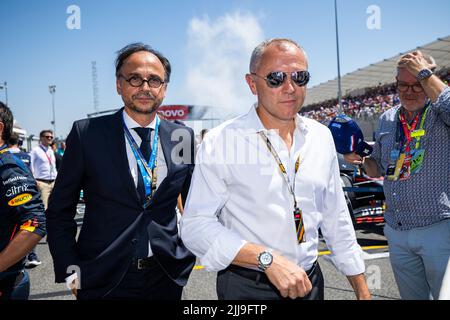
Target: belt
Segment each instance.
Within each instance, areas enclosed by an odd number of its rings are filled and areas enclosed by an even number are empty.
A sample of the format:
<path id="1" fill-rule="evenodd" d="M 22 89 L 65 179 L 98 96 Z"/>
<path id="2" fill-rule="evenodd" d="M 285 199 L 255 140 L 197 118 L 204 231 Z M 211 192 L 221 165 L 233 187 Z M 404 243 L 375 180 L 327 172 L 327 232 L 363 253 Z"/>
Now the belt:
<path id="1" fill-rule="evenodd" d="M 41 179 L 35 179 L 38 181 L 46 183 L 52 183 L 56 180 L 55 179 L 51 180 Z"/>
<path id="2" fill-rule="evenodd" d="M 156 265 L 156 261 L 155 261 L 154 257 L 149 257 L 145 258 L 136 258 L 132 259 L 132 262 L 131 267 L 136 270 L 143 270 L 148 269 Z"/>
<path id="3" fill-rule="evenodd" d="M 272 285 L 266 274 L 260 271 L 253 270 L 246 268 L 234 265 L 231 265 L 225 269 L 221 271 L 219 271 L 219 273 L 223 273 L 227 271 L 229 271 L 238 275 L 256 282 L 265 284 Z M 313 263 L 313 265 L 310 269 L 306 271 L 307 277 L 311 278 L 318 265 L 317 260 Z"/>

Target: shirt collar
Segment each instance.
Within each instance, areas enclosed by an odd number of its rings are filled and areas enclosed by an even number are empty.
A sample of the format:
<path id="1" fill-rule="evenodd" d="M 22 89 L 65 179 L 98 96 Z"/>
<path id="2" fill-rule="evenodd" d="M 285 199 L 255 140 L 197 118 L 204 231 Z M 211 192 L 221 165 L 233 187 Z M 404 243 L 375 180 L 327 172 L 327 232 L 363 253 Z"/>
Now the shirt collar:
<path id="1" fill-rule="evenodd" d="M 14 148 L 8 148 L 10 152 L 14 153 L 18 153 L 22 151 L 17 147 L 12 147 Z"/>
<path id="2" fill-rule="evenodd" d="M 125 110 L 123 110 L 123 116 L 124 122 L 127 128 L 130 129 L 141 127 L 141 125 L 140 125 L 125 112 Z M 148 125 L 144 128 L 150 128 L 154 130 L 155 130 L 156 122 L 156 117 L 158 117 L 158 115 L 156 115 L 153 121 Z"/>
<path id="3" fill-rule="evenodd" d="M 266 129 L 262 123 L 256 111 L 257 106 L 256 102 L 250 109 L 246 116 L 246 129 L 249 130 L 249 133 L 257 133 L 261 131 L 266 132 L 264 133 L 269 133 L 271 130 Z M 295 114 L 295 119 L 296 129 L 300 130 L 303 134 L 306 132 L 308 127 L 306 123 L 299 114 Z"/>
<path id="4" fill-rule="evenodd" d="M 40 145 L 39 143 L 40 147 L 46 151 L 49 151 L 47 150 L 51 147 L 49 146 L 44 146 L 41 142 Z"/>

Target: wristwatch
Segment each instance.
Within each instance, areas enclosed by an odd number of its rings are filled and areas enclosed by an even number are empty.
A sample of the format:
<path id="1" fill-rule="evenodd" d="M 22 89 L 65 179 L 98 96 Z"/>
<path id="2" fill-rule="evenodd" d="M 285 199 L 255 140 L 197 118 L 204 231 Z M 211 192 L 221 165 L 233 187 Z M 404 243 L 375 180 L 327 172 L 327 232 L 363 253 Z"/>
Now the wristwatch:
<path id="1" fill-rule="evenodd" d="M 432 74 L 433 76 L 433 71 L 427 68 L 423 68 L 425 69 L 420 70 L 416 78 L 420 83 L 420 81 L 430 77 Z"/>
<path id="2" fill-rule="evenodd" d="M 266 249 L 266 250 L 260 253 L 257 258 L 258 264 L 258 268 L 262 271 L 264 272 L 272 263 L 273 261 L 272 249 Z"/>

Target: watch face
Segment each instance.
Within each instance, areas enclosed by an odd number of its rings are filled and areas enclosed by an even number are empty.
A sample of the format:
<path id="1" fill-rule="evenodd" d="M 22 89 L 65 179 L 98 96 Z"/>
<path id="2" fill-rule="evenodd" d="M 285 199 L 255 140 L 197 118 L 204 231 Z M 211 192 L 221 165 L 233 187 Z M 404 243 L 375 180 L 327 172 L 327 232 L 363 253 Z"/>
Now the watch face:
<path id="1" fill-rule="evenodd" d="M 428 77 L 432 75 L 432 71 L 428 69 L 424 69 L 419 72 L 418 77 L 419 79 L 423 79 Z"/>
<path id="2" fill-rule="evenodd" d="M 260 260 L 261 264 L 266 265 L 270 264 L 272 262 L 272 258 L 273 259 L 271 254 L 267 252 L 263 252 L 260 257 Z"/>

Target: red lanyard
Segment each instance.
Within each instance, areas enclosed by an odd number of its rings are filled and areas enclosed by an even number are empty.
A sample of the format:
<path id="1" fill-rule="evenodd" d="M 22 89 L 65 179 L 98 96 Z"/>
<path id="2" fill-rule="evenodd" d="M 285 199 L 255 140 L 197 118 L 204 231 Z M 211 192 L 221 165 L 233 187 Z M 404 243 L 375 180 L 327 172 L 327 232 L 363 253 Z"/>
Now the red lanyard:
<path id="1" fill-rule="evenodd" d="M 47 153 L 47 152 L 42 145 L 40 146 L 41 148 L 44 152 L 50 164 L 50 166 L 53 166 L 51 159 L 51 158 Z"/>
<path id="2" fill-rule="evenodd" d="M 399 116 L 403 129 L 403 130 L 406 140 L 405 152 L 410 152 L 411 134 L 412 131 L 414 131 L 417 125 L 419 118 L 419 114 L 417 114 L 412 123 L 410 127 L 408 123 L 407 123 L 403 115 L 400 112 Z"/>

